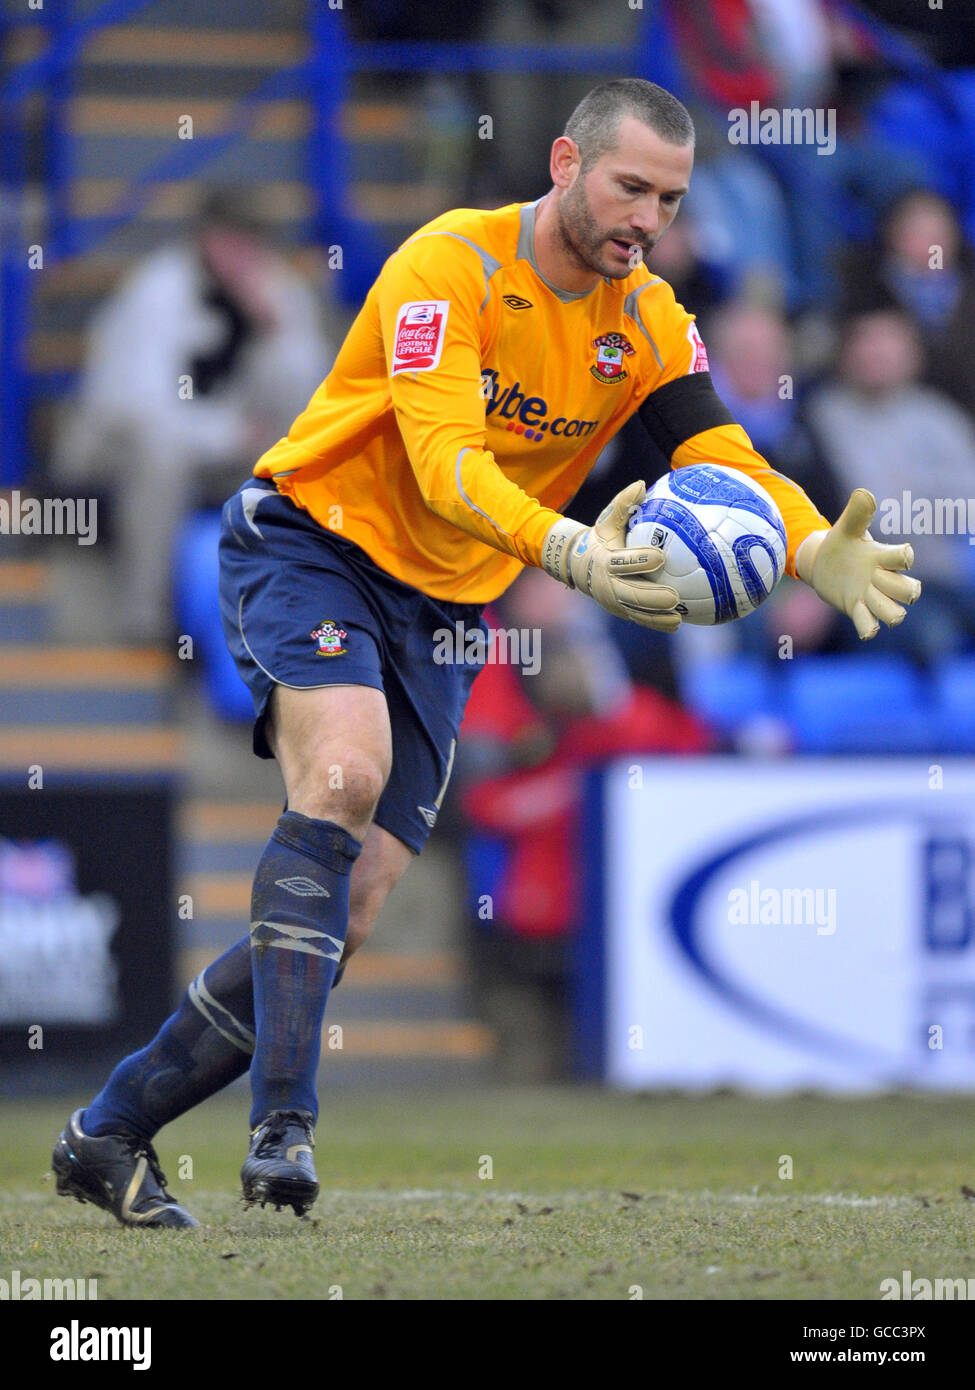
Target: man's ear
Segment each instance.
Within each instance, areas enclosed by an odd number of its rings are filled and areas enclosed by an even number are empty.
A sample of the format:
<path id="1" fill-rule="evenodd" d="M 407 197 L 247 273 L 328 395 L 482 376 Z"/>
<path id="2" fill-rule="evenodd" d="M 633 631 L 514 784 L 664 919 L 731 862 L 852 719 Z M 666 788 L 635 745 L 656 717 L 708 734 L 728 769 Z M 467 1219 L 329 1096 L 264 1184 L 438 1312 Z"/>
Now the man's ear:
<path id="1" fill-rule="evenodd" d="M 565 190 L 571 187 L 578 176 L 581 166 L 581 157 L 578 145 L 569 137 L 562 135 L 553 142 L 550 160 L 550 171 L 553 183 L 558 188 Z"/>

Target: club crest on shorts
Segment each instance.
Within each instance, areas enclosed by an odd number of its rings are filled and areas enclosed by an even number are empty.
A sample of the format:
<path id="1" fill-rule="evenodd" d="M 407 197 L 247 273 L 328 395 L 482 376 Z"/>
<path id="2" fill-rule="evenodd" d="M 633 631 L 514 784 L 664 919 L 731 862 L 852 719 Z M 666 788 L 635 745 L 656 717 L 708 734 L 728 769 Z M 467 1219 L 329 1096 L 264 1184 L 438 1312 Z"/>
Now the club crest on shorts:
<path id="1" fill-rule="evenodd" d="M 597 379 L 605 383 L 617 383 L 627 378 L 628 374 L 625 369 L 625 357 L 633 354 L 635 350 L 625 335 L 617 332 L 610 332 L 600 336 L 592 342 L 597 351 L 597 359 L 595 364 L 590 367 L 591 374 Z"/>
<path id="2" fill-rule="evenodd" d="M 331 620 L 323 620 L 316 629 L 312 630 L 310 636 L 318 642 L 318 648 L 316 654 L 323 657 L 332 657 L 346 654 L 347 650 L 343 643 L 347 636 L 347 632 Z"/>

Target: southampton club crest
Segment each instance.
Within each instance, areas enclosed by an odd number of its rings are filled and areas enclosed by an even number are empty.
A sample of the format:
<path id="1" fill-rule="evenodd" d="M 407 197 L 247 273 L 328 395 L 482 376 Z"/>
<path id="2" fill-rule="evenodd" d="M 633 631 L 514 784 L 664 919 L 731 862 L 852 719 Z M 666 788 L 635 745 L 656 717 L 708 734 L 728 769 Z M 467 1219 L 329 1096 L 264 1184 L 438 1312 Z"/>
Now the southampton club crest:
<path id="1" fill-rule="evenodd" d="M 608 384 L 617 383 L 627 378 L 628 374 L 625 369 L 625 358 L 634 353 L 634 348 L 624 334 L 616 332 L 611 332 L 601 335 L 592 342 L 597 351 L 597 362 L 590 367 L 591 374 L 598 380 Z"/>
<path id="2" fill-rule="evenodd" d="M 347 632 L 331 620 L 324 620 L 309 635 L 318 642 L 317 655 L 324 657 L 332 657 L 346 654 L 347 650 L 343 643 L 347 636 Z"/>

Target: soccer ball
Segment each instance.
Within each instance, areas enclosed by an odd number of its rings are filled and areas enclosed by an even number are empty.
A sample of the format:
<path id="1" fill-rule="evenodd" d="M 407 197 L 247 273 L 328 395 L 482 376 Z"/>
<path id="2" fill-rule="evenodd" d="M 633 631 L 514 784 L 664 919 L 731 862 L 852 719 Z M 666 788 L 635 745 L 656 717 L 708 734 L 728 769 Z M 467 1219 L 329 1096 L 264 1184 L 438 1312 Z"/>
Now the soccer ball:
<path id="1" fill-rule="evenodd" d="M 653 575 L 653 581 L 674 587 L 680 596 L 677 608 L 687 623 L 706 626 L 729 622 L 751 612 L 769 596 L 783 573 L 786 556 L 786 532 L 781 514 L 770 494 L 743 472 L 714 463 L 674 469 L 655 483 L 628 523 L 627 546 L 653 546 L 665 551 L 664 567 Z"/>

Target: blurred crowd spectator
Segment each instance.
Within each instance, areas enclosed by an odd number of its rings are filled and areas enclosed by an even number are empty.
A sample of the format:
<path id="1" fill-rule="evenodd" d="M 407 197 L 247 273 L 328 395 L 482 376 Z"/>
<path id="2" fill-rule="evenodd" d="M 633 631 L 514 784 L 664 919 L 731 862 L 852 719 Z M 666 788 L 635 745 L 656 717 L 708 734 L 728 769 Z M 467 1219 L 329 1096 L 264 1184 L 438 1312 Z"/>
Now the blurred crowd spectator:
<path id="1" fill-rule="evenodd" d="M 975 427 L 970 416 L 940 391 L 920 383 L 924 355 L 917 328 L 905 314 L 893 309 L 882 309 L 853 316 L 846 324 L 838 371 L 810 400 L 809 417 L 843 496 L 859 485 L 871 490 L 879 502 L 873 533 L 888 543 L 910 542 L 914 551 L 916 572 L 924 578 L 924 621 L 905 623 L 897 635 L 898 646 L 927 664 L 971 646 L 975 640 L 975 600 L 966 573 L 968 534 L 936 534 L 939 500 L 975 498 Z M 930 504 L 929 522 L 917 504 Z M 958 524 L 952 512 L 949 525 Z"/>
<path id="2" fill-rule="evenodd" d="M 894 201 L 873 244 L 857 247 L 848 253 L 843 288 L 843 307 L 847 314 L 895 308 L 908 315 L 925 349 L 919 369 L 921 381 L 951 396 L 966 412 L 975 409 L 975 263 L 954 209 L 942 196 L 930 190 L 915 189 Z"/>
<path id="3" fill-rule="evenodd" d="M 119 590 L 127 595 L 117 635 L 128 640 L 152 643 L 168 636 L 171 628 L 170 569 L 174 538 L 184 517 L 204 500 L 222 500 L 253 466 L 253 461 L 288 429 L 326 373 L 332 354 L 323 332 L 317 293 L 275 250 L 239 195 L 218 190 L 206 199 L 193 234 L 184 241 L 164 245 L 137 264 L 100 307 L 88 328 L 77 395 L 66 412 L 52 467 L 56 479 L 109 494 L 115 521 Z"/>
<path id="4" fill-rule="evenodd" d="M 815 436 L 805 417 L 801 382 L 798 386 L 794 335 L 783 313 L 760 303 L 738 300 L 729 302 L 707 320 L 707 338 L 712 377 L 717 390 L 738 423 L 745 429 L 757 451 L 775 468 L 804 487 L 818 507 L 827 515 L 835 512 L 840 499 Z"/>

